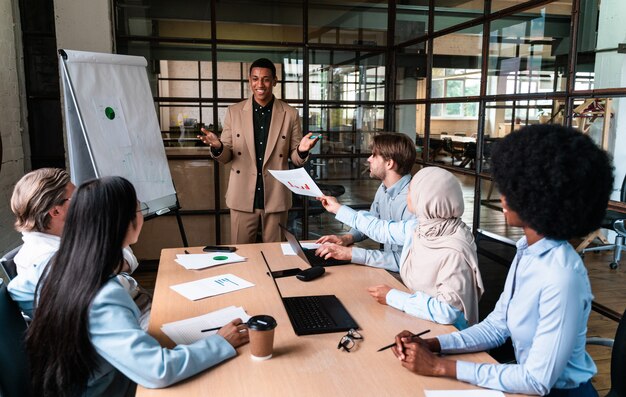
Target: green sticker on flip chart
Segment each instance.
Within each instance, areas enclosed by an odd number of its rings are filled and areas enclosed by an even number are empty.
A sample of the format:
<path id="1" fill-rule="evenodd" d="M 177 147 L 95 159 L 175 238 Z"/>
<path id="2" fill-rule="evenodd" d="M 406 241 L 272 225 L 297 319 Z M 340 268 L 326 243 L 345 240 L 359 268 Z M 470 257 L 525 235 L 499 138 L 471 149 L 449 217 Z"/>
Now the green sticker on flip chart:
<path id="1" fill-rule="evenodd" d="M 113 120 L 115 117 L 115 113 L 114 109 L 110 107 L 106 107 L 105 110 L 105 114 L 108 119 Z"/>
<path id="2" fill-rule="evenodd" d="M 219 256 L 214 256 L 213 259 L 216 260 L 226 260 L 229 258 L 226 256 L 221 255 Z"/>

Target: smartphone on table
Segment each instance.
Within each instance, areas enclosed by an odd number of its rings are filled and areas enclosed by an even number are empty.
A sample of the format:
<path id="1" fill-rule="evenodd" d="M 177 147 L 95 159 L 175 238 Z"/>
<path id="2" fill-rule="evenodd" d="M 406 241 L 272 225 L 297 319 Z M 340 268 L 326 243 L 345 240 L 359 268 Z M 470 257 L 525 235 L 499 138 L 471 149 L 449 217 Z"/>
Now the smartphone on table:
<path id="1" fill-rule="evenodd" d="M 300 268 L 289 268 L 291 269 L 286 269 L 282 270 L 274 271 L 271 272 L 273 278 L 279 278 L 283 277 L 294 276 L 302 271 Z"/>
<path id="2" fill-rule="evenodd" d="M 205 252 L 235 252 L 237 248 L 236 247 L 226 246 L 216 246 L 208 245 L 203 248 L 204 253 Z"/>

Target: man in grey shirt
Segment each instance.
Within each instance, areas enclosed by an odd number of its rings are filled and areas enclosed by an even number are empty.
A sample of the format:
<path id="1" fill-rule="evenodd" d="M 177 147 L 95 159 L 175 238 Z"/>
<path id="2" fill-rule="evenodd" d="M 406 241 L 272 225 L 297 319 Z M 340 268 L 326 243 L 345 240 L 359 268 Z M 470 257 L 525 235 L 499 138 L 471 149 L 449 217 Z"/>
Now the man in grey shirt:
<path id="1" fill-rule="evenodd" d="M 415 145 L 407 135 L 395 133 L 386 133 L 374 136 L 372 146 L 371 155 L 368 159 L 370 171 L 370 177 L 378 179 L 382 182 L 376 193 L 370 208 L 370 212 L 379 219 L 400 221 L 415 218 L 407 209 L 407 197 L 412 167 L 415 163 L 416 155 Z M 350 260 L 354 263 L 376 267 L 398 272 L 402 245 L 385 244 L 383 250 L 370 250 L 353 246 L 352 244 L 367 239 L 366 235 L 353 227 L 348 233 L 340 236 L 334 235 L 323 236 L 316 242 L 322 244 L 315 254 L 328 258 L 334 258 L 342 260 Z"/>

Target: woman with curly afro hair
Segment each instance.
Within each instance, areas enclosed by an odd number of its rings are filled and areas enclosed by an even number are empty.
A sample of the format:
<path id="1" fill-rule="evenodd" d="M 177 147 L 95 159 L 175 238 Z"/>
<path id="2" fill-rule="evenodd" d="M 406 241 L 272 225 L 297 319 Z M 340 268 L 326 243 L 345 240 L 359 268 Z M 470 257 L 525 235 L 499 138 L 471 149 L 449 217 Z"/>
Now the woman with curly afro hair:
<path id="1" fill-rule="evenodd" d="M 480 386 L 506 392 L 555 396 L 598 396 L 590 380 L 597 370 L 585 347 L 587 324 L 593 298 L 587 272 L 581 259 L 567 240 L 585 235 L 599 227 L 606 209 L 613 181 L 612 167 L 609 157 L 587 136 L 573 129 L 556 125 L 531 125 L 510 134 L 495 145 L 492 156 L 493 178 L 500 190 L 504 216 L 509 225 L 522 228 L 525 234 L 517 243 L 517 253 L 510 268 L 503 291 L 492 313 L 480 323 L 465 330 L 424 340 L 412 338 L 410 332 L 404 331 L 397 335 L 393 352 L 407 369 L 422 375 L 451 377 Z M 433 353 L 453 354 L 486 350 L 502 345 L 509 336 L 512 340 L 516 358 L 516 364 L 490 364 L 449 360 Z"/>

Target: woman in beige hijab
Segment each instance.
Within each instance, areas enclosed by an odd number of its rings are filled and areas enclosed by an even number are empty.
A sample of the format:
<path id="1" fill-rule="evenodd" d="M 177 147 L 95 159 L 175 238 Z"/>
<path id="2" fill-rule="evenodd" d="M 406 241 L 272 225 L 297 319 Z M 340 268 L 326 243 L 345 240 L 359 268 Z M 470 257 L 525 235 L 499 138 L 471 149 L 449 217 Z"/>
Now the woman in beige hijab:
<path id="1" fill-rule="evenodd" d="M 369 287 L 370 294 L 381 304 L 387 304 L 412 315 L 442 324 L 452 324 L 461 329 L 478 322 L 478 302 L 484 290 L 477 263 L 476 248 L 471 231 L 460 218 L 464 211 L 462 191 L 458 180 L 448 171 L 435 167 L 429 167 L 419 171 L 412 179 L 407 200 L 408 209 L 416 215 L 418 222 L 408 223 L 380 220 L 363 211 L 353 211 L 348 207 L 339 205 L 335 198 L 325 196 L 321 200 L 326 209 L 337 214 L 337 219 L 364 232 L 376 241 L 383 242 L 404 240 L 404 248 L 400 262 L 400 274 L 404 283 L 414 293 L 410 294 L 384 285 Z M 415 226 L 411 231 L 408 225 Z"/>

